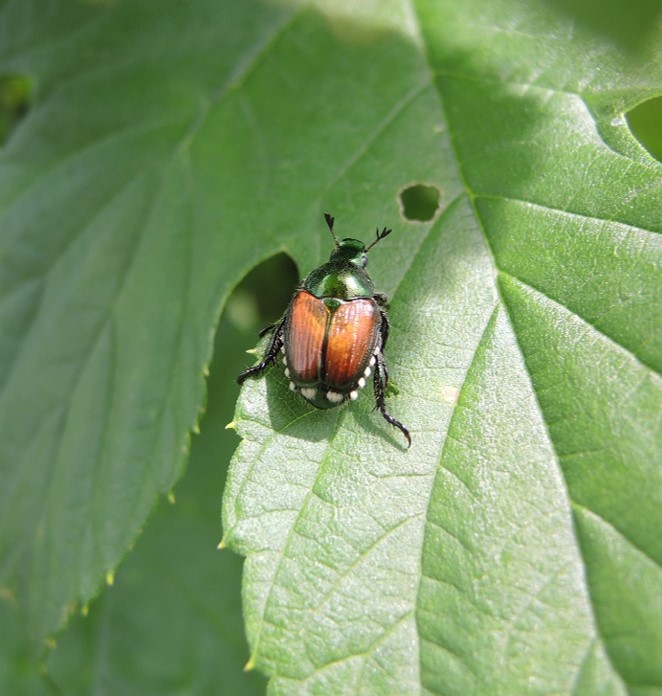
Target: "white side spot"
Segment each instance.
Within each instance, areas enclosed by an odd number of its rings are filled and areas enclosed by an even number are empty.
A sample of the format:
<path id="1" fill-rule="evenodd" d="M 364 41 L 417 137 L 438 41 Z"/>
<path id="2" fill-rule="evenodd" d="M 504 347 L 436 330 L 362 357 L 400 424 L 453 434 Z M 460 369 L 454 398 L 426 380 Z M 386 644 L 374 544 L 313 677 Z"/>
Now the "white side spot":
<path id="1" fill-rule="evenodd" d="M 285 349 L 284 345 L 280 347 L 282 348 L 280 349 L 283 354 L 285 354 Z"/>
<path id="2" fill-rule="evenodd" d="M 282 361 L 285 366 L 287 366 L 287 360 L 285 356 L 283 356 Z"/>
<path id="3" fill-rule="evenodd" d="M 326 395 L 328 400 L 332 402 L 333 403 L 339 403 L 343 401 L 344 399 L 344 395 L 338 392 L 330 391 L 328 391 Z"/>
<path id="4" fill-rule="evenodd" d="M 301 393 L 303 397 L 309 400 L 311 400 L 315 398 L 316 393 L 316 389 L 311 387 L 306 387 L 308 388 L 301 388 Z"/>
<path id="5" fill-rule="evenodd" d="M 365 387 L 366 381 L 364 377 L 361 377 L 358 381 L 358 387 L 361 388 Z"/>
<path id="6" fill-rule="evenodd" d="M 370 367 L 374 366 L 376 362 L 376 358 L 375 355 L 373 355 L 370 360 L 369 365 Z"/>
<path id="7" fill-rule="evenodd" d="M 355 391 L 351 391 L 349 396 L 351 400 L 356 400 L 358 397 L 358 391 L 354 390 Z"/>
<path id="8" fill-rule="evenodd" d="M 292 391 L 296 391 L 296 385 L 292 382 L 290 382 L 289 385 L 289 389 Z"/>
<path id="9" fill-rule="evenodd" d="M 284 374 L 288 379 L 290 376 L 290 372 L 288 368 L 285 368 L 284 373 Z"/>
<path id="10" fill-rule="evenodd" d="M 371 373 L 371 368 L 367 366 L 364 372 L 365 377 L 367 378 L 369 377 Z"/>

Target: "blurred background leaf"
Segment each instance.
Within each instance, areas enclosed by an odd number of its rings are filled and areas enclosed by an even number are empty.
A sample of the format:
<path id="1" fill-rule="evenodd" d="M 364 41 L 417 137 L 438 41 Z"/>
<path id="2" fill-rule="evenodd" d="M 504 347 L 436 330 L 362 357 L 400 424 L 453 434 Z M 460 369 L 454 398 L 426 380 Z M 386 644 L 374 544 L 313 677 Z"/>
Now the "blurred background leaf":
<path id="1" fill-rule="evenodd" d="M 240 603 L 241 559 L 229 551 L 217 551 L 218 537 L 219 494 L 225 481 L 226 464 L 236 444 L 236 435 L 224 428 L 232 416 L 233 400 L 239 390 L 230 378 L 243 364 L 242 350 L 250 336 L 225 317 L 219 326 L 209 381 L 209 397 L 199 436 L 193 439 L 188 469 L 170 502 L 161 498 L 145 530 L 112 584 L 90 607 L 88 616 L 77 616 L 57 643 L 46 664 L 49 677 L 62 694 L 114 693 L 155 694 L 207 693 L 256 694 L 264 693 L 264 679 L 257 673 L 242 670 L 248 659 Z M 241 288 L 245 292 L 258 286 L 259 278 Z"/>

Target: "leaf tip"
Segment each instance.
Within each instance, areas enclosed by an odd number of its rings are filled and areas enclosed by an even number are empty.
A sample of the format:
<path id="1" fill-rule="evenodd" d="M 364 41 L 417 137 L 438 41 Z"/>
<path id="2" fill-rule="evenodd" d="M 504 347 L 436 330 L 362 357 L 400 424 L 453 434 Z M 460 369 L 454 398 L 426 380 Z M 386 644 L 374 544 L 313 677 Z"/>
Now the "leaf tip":
<path id="1" fill-rule="evenodd" d="M 109 570 L 106 574 L 106 584 L 109 586 L 113 586 L 114 582 L 114 572 Z"/>
<path id="2" fill-rule="evenodd" d="M 80 612 L 81 616 L 85 618 L 86 617 L 88 616 L 89 612 L 89 605 L 84 603 L 81 607 Z"/>
<path id="3" fill-rule="evenodd" d="M 236 430 L 236 423 L 234 420 L 225 425 L 225 429 L 228 430 L 226 429 Z"/>
<path id="4" fill-rule="evenodd" d="M 255 668 L 255 663 L 253 658 L 251 655 L 251 657 L 247 662 L 244 667 L 243 670 L 245 672 L 253 671 Z"/>
<path id="5" fill-rule="evenodd" d="M 217 550 L 223 550 L 228 547 L 227 546 L 225 539 L 221 539 L 221 540 L 217 545 Z"/>
<path id="6" fill-rule="evenodd" d="M 167 501 L 172 505 L 174 505 L 176 501 L 175 495 L 174 491 L 170 491 L 167 495 Z"/>

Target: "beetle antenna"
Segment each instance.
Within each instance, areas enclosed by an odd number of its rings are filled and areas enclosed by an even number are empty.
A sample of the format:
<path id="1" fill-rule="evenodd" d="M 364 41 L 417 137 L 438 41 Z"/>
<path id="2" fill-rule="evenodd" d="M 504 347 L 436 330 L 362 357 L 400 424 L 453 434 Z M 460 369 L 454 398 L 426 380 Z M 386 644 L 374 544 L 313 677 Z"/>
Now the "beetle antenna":
<path id="1" fill-rule="evenodd" d="M 365 250 L 365 254 L 380 241 L 390 234 L 393 230 L 385 227 L 380 233 L 379 228 L 377 228 L 376 233 L 376 238 Z"/>
<path id="2" fill-rule="evenodd" d="M 339 246 L 339 241 L 333 229 L 335 218 L 328 213 L 324 213 L 324 218 L 326 222 L 330 232 L 333 237 L 335 244 L 336 248 L 340 247 Z"/>

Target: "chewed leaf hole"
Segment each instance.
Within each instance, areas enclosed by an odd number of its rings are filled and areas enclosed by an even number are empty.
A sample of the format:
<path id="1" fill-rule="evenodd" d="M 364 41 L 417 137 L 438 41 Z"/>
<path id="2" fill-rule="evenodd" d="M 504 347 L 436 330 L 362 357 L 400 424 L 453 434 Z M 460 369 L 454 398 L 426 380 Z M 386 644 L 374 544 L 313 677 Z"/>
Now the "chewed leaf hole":
<path id="1" fill-rule="evenodd" d="M 226 307 L 228 320 L 238 329 L 248 332 L 255 332 L 265 325 L 275 322 L 282 316 L 293 293 L 300 280 L 296 266 L 290 257 L 282 252 L 267 259 L 254 268 L 238 285 L 228 300 Z"/>
<path id="2" fill-rule="evenodd" d="M 404 219 L 417 222 L 427 222 L 433 219 L 439 210 L 441 202 L 441 192 L 439 188 L 433 185 L 421 183 L 416 183 L 404 187 L 399 193 L 398 199 L 401 212 Z"/>
<path id="3" fill-rule="evenodd" d="M 2 75 L 0 79 L 0 146 L 4 145 L 9 135 L 18 122 L 27 114 L 31 97 L 32 85 L 29 79 L 21 76 L 13 75 Z"/>
<path id="4" fill-rule="evenodd" d="M 638 105 L 626 114 L 628 124 L 633 134 L 644 148 L 656 159 L 662 162 L 662 95 L 648 100 Z"/>

